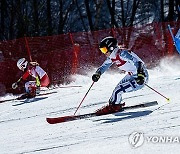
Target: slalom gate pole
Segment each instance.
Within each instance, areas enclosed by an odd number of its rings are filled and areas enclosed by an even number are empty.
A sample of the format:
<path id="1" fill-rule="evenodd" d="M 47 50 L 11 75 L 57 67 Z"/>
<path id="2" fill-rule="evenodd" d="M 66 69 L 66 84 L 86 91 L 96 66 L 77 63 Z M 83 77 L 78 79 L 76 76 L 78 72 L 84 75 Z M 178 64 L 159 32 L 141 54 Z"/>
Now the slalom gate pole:
<path id="1" fill-rule="evenodd" d="M 93 82 L 88 90 L 80 103 L 76 110 L 74 114 L 75 115 L 82 103 L 90 90 L 94 84 L 94 82 Z"/>
<path id="2" fill-rule="evenodd" d="M 175 41 L 175 39 L 172 31 L 170 25 L 168 25 L 168 28 L 170 33 L 173 40 L 174 43 Z"/>
<path id="3" fill-rule="evenodd" d="M 168 101 L 170 101 L 170 98 L 167 98 L 167 97 L 163 95 L 159 92 L 153 88 L 146 84 L 145 83 L 146 86 L 155 92 L 163 97 Z"/>
<path id="4" fill-rule="evenodd" d="M 25 37 L 24 36 L 25 40 L 27 50 L 29 57 L 29 58 L 32 63 L 32 59 L 30 50 L 28 42 L 26 36 Z"/>

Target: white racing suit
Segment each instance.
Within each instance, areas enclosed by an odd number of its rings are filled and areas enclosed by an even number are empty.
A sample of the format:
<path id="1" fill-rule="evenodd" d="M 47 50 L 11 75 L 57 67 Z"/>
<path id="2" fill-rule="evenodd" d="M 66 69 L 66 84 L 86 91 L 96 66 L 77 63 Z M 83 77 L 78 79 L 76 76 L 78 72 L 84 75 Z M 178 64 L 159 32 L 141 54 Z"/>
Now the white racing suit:
<path id="1" fill-rule="evenodd" d="M 120 104 L 122 100 L 122 94 L 125 93 L 135 91 L 140 89 L 145 86 L 143 85 L 148 82 L 148 73 L 143 61 L 134 53 L 131 51 L 119 49 L 119 47 L 117 47 L 97 70 L 96 72 L 100 73 L 102 75 L 111 65 L 115 63 L 119 69 L 124 71 L 128 73 L 117 85 L 113 91 L 113 92 L 109 100 L 109 103 L 112 104 Z M 136 80 L 135 80 L 137 77 L 137 71 L 139 64 L 139 62 L 141 62 L 145 75 L 145 80 L 144 84 L 141 85 L 137 84 Z"/>

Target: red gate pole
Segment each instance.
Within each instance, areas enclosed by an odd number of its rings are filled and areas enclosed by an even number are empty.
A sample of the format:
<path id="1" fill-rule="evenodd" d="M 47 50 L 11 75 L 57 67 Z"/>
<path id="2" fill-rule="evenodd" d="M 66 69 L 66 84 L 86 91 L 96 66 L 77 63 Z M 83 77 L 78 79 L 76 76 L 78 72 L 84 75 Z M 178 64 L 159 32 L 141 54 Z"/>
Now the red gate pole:
<path id="1" fill-rule="evenodd" d="M 25 42 L 27 50 L 29 57 L 29 58 L 32 63 L 32 59 L 30 50 L 28 42 L 26 36 L 25 37 Z"/>

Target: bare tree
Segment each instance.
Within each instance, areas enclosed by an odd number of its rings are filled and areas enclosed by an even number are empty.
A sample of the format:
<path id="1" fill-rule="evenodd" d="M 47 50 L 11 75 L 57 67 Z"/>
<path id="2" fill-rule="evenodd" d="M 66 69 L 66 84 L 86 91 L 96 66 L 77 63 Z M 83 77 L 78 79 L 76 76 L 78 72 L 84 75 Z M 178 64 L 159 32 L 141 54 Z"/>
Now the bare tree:
<path id="1" fill-rule="evenodd" d="M 9 39 L 13 39 L 15 34 L 14 26 L 15 24 L 15 12 L 14 1 L 12 0 L 10 4 L 10 14 L 9 12 L 10 17 L 8 18 L 10 18 L 9 31 Z"/>
<path id="2" fill-rule="evenodd" d="M 132 11 L 130 19 L 130 23 L 129 26 L 133 26 L 133 23 L 135 19 L 135 14 L 136 16 L 138 5 L 139 7 L 140 0 L 133 0 Z"/>
<path id="3" fill-rule="evenodd" d="M 33 0 L 33 9 L 34 13 L 33 11 L 34 26 L 35 27 L 34 30 L 35 36 L 38 36 L 40 32 L 39 31 L 39 22 L 38 9 L 38 1 L 37 0 Z"/>
<path id="4" fill-rule="evenodd" d="M 133 0 L 132 9 L 131 15 L 130 18 L 129 25 L 127 25 L 131 27 L 128 29 L 127 36 L 124 42 L 126 43 L 124 43 L 127 48 L 129 45 L 131 35 L 132 31 L 132 27 L 135 20 L 135 14 L 136 16 L 138 5 L 139 7 L 140 0 Z"/>
<path id="5" fill-rule="evenodd" d="M 175 0 L 176 4 L 175 7 L 176 5 L 177 16 L 177 20 L 180 20 L 180 1 L 179 0 Z"/>
<path id="6" fill-rule="evenodd" d="M 169 0 L 169 8 L 168 17 L 168 21 L 172 21 L 174 18 L 174 0 Z"/>
<path id="7" fill-rule="evenodd" d="M 0 3 L 0 9 L 1 21 L 0 19 L 1 25 L 0 23 L 1 28 L 0 26 L 1 39 L 6 39 L 5 30 L 5 16 L 7 15 L 7 11 L 6 8 L 7 10 L 7 5 L 6 0 L 1 0 Z"/>
<path id="8" fill-rule="evenodd" d="M 132 26 L 145 24 L 150 23 L 154 21 L 172 21 L 180 19 L 180 9 L 179 11 L 180 4 L 180 0 L 151 0 L 149 1 L 141 0 L 82 0 L 19 0 L 0 0 L 0 39 L 5 40 L 22 37 L 25 35 L 32 36 L 50 35 L 55 34 L 60 34 L 69 32 L 86 31 L 92 31 L 114 27 L 116 28 Z M 123 38 L 127 40 L 131 37 L 131 31 L 127 32 L 122 32 L 126 34 Z M 155 9 L 155 6 L 158 7 L 159 10 Z"/>
<path id="9" fill-rule="evenodd" d="M 70 5 L 67 6 L 69 7 L 65 9 L 63 8 L 64 4 L 63 0 L 59 0 L 59 19 L 58 30 L 58 34 L 62 34 L 64 31 L 64 29 L 68 16 L 69 15 L 72 8 L 75 3 L 75 1 L 73 1 L 75 0 L 71 1 Z"/>
<path id="10" fill-rule="evenodd" d="M 84 1 L 87 14 L 87 16 L 89 24 L 90 30 L 93 31 L 94 29 L 92 18 L 92 17 L 89 5 L 89 0 L 86 0 Z"/>
<path id="11" fill-rule="evenodd" d="M 126 22 L 125 19 L 125 13 L 123 0 L 121 0 L 120 4 L 121 2 L 121 8 L 122 12 L 121 10 L 121 17 L 122 25 L 124 28 L 126 24 L 124 23 Z"/>
<path id="12" fill-rule="evenodd" d="M 165 21 L 164 12 L 164 0 L 160 0 L 160 4 L 161 12 L 161 21 Z"/>
<path id="13" fill-rule="evenodd" d="M 98 27 L 100 20 L 101 16 L 100 15 L 103 5 L 104 0 L 94 0 L 96 10 L 95 15 L 94 28 L 94 30 L 98 30 L 100 28 Z"/>
<path id="14" fill-rule="evenodd" d="M 75 2 L 79 15 L 80 19 L 82 23 L 83 27 L 83 28 L 86 32 L 88 29 L 84 20 L 84 18 L 81 11 L 81 8 L 80 8 L 77 0 L 75 0 Z"/>
<path id="15" fill-rule="evenodd" d="M 23 37 L 26 33 L 25 24 L 25 20 L 24 22 L 25 17 L 23 5 L 22 0 L 17 0 L 16 5 L 16 12 L 17 24 L 16 29 L 17 27 L 17 38 Z"/>
<path id="16" fill-rule="evenodd" d="M 47 33 L 48 35 L 52 35 L 53 30 L 52 27 L 52 23 L 51 10 L 51 0 L 47 0 L 46 3 L 47 1 L 47 20 L 48 24 Z"/>
<path id="17" fill-rule="evenodd" d="M 112 4 L 110 1 L 111 0 L 106 0 L 107 2 L 107 6 L 108 6 L 111 17 L 111 27 L 115 27 L 118 28 L 119 27 L 118 24 L 115 19 L 115 0 L 112 0 Z"/>

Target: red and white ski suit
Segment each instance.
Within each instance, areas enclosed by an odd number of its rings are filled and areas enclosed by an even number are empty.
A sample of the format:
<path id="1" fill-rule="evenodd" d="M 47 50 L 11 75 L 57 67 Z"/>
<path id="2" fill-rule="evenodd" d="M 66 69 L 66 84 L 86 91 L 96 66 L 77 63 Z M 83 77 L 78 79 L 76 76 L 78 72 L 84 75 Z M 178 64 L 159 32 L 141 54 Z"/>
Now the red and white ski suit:
<path id="1" fill-rule="evenodd" d="M 23 73 L 22 79 L 25 80 L 30 76 L 31 76 L 36 79 L 38 76 L 39 82 L 40 80 L 40 85 L 38 85 L 38 86 L 43 87 L 45 87 L 49 85 L 50 81 L 48 76 L 46 72 L 39 66 L 29 66 L 24 74 Z M 27 93 L 29 93 L 31 88 L 33 87 L 35 88 L 37 87 L 37 84 L 36 80 L 32 81 L 29 81 L 25 83 L 25 89 Z"/>

